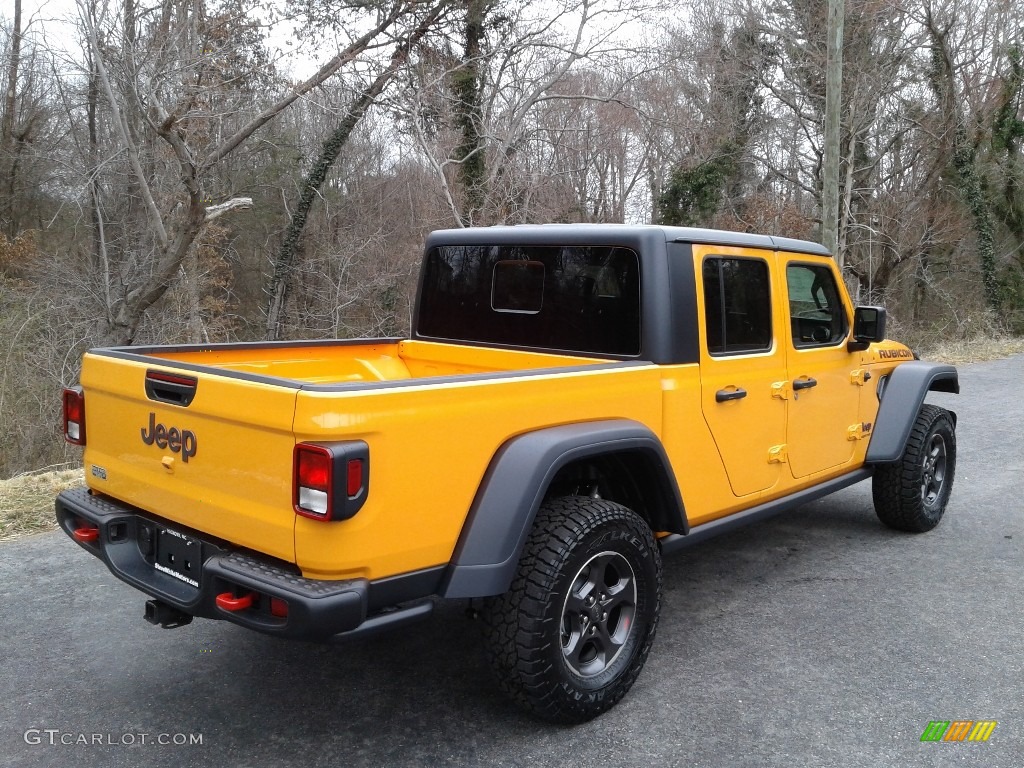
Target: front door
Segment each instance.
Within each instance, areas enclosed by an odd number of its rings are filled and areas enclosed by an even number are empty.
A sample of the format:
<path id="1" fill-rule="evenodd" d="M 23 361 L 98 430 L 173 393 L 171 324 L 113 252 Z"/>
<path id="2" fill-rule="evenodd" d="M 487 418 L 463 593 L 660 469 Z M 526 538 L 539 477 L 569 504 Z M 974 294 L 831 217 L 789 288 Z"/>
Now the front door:
<path id="1" fill-rule="evenodd" d="M 785 280 L 789 314 L 787 349 L 789 412 L 787 437 L 789 460 L 794 478 L 800 478 L 848 463 L 853 457 L 856 434 L 849 430 L 858 423 L 860 388 L 854 375 L 858 357 L 845 348 L 852 317 L 848 316 L 834 262 L 828 259 L 812 259 L 793 254 L 779 253 L 779 266 Z"/>

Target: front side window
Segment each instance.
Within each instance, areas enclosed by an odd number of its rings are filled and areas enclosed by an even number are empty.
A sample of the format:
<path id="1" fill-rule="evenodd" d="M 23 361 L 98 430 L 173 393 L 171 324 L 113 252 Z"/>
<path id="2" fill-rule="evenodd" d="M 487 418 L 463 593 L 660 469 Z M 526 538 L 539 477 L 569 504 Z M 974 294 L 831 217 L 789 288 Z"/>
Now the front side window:
<path id="1" fill-rule="evenodd" d="M 640 256 L 629 248 L 609 246 L 488 245 L 457 245 L 433 247 L 427 255 L 419 308 L 417 332 L 424 337 L 573 352 L 629 356 L 641 354 Z"/>
<path id="2" fill-rule="evenodd" d="M 847 332 L 846 316 L 833 273 L 826 265 L 788 264 L 786 272 L 793 343 L 795 347 L 825 346 L 838 344 L 845 339 Z"/>
<path id="3" fill-rule="evenodd" d="M 772 337 L 770 283 L 768 264 L 764 260 L 747 258 L 709 257 L 703 263 L 703 284 L 705 307 L 705 325 L 707 349 L 710 354 L 717 355 L 766 351 L 772 348 Z"/>

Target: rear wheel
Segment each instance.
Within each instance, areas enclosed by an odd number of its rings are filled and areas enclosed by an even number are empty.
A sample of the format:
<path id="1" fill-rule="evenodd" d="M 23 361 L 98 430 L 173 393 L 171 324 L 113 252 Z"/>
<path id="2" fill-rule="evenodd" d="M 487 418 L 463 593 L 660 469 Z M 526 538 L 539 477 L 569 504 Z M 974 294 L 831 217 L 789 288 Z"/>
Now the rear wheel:
<path id="1" fill-rule="evenodd" d="M 483 612 L 487 652 L 502 688 L 523 707 L 545 720 L 563 723 L 582 723 L 610 709 L 627 693 L 641 671 L 654 638 L 660 605 L 661 587 L 661 560 L 651 529 L 638 515 L 617 503 L 585 497 L 562 497 L 549 501 L 540 509 L 509 592 L 487 600 Z"/>
<path id="2" fill-rule="evenodd" d="M 873 479 L 873 500 L 877 515 L 884 524 L 899 530 L 914 532 L 925 532 L 935 527 L 943 516 L 953 485 L 956 461 L 956 445 L 954 424 L 949 411 L 926 404 L 921 409 L 911 431 L 901 460 L 894 464 L 881 465 L 876 469 Z"/>

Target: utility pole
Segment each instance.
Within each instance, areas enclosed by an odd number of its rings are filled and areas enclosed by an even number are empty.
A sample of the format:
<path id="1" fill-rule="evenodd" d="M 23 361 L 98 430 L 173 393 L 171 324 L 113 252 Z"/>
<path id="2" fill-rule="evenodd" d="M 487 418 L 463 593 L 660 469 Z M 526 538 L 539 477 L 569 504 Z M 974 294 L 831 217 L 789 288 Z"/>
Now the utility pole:
<path id="1" fill-rule="evenodd" d="M 845 9 L 843 0 L 828 0 L 827 23 L 826 93 L 823 160 L 822 221 L 822 242 L 833 254 L 841 269 L 843 265 L 843 255 L 838 249 L 840 130 L 840 117 L 842 101 L 843 32 Z"/>

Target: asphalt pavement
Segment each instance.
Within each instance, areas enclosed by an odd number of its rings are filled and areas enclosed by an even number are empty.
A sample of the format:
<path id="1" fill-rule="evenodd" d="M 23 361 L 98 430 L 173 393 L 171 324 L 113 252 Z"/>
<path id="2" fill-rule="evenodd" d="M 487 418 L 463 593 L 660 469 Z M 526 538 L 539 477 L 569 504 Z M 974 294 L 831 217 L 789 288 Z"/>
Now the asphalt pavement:
<path id="1" fill-rule="evenodd" d="M 1024 355 L 961 368 L 962 395 L 929 398 L 958 412 L 959 459 L 953 496 L 942 524 L 927 535 L 898 534 L 881 526 L 871 508 L 869 482 L 665 559 L 665 596 L 657 640 L 641 677 L 621 705 L 593 722 L 578 727 L 552 727 L 525 717 L 496 690 L 481 651 L 478 627 L 459 604 L 442 604 L 429 621 L 404 631 L 332 647 L 276 640 L 220 622 L 201 621 L 173 631 L 152 627 L 142 620 L 144 598 L 58 532 L 0 544 L 0 766 L 303 766 L 780 766 L 1024 766 L 1024 622 L 1020 603 L 1024 590 L 1024 446 Z M 921 742 L 931 721 L 995 721 L 986 742 Z"/>

